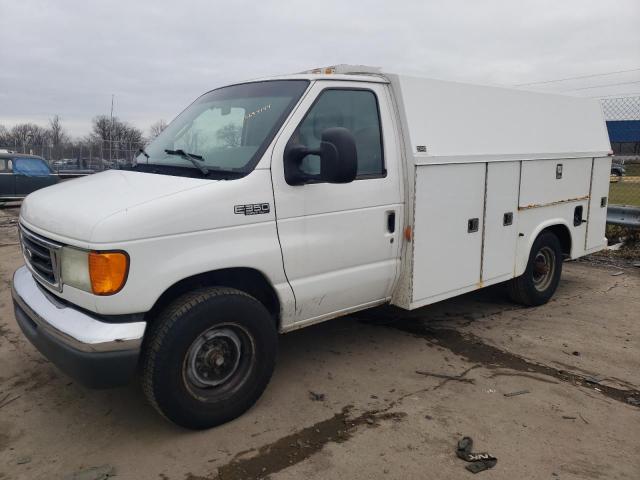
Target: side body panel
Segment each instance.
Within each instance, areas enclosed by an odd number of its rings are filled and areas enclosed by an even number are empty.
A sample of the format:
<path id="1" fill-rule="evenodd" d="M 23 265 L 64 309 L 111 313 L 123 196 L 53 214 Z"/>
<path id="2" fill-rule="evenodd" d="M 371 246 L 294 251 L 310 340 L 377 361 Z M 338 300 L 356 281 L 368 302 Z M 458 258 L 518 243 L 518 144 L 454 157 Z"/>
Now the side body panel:
<path id="1" fill-rule="evenodd" d="M 415 221 L 413 237 L 413 269 L 414 273 L 412 303 L 424 302 L 444 294 L 450 296 L 471 286 L 478 284 L 480 277 L 484 203 L 485 163 L 467 164 L 420 166 L 416 167 L 415 202 Z"/>
<path id="2" fill-rule="evenodd" d="M 546 160 L 428 165 L 415 166 L 415 201 L 412 207 L 413 236 L 402 265 L 409 270 L 409 282 L 400 278 L 401 292 L 394 292 L 393 303 L 403 308 L 413 309 L 521 275 L 526 268 L 532 244 L 543 229 L 554 226 L 565 228 L 571 240 L 570 257 L 574 259 L 603 247 L 606 209 L 600 206 L 608 188 L 609 159 L 593 160 L 594 167 L 592 180 L 592 159 Z M 478 233 L 470 234 L 467 230 L 468 220 L 479 216 Z M 557 163 L 563 163 L 562 175 L 556 179 Z M 592 239 L 587 238 L 587 228 L 593 228 Z M 505 221 L 505 214 L 513 214 L 509 222 Z"/>
<path id="3" fill-rule="evenodd" d="M 57 177 L 53 175 L 43 176 L 28 176 L 19 174 L 15 174 L 15 192 L 17 196 L 25 196 L 37 190 L 53 185 L 57 183 Z"/>
<path id="4" fill-rule="evenodd" d="M 518 235 L 518 205 L 520 166 L 521 162 L 493 162 L 487 164 L 486 199 L 482 264 L 482 282 L 486 282 L 496 279 L 507 279 L 512 277 L 514 272 L 516 246 Z"/>
<path id="5" fill-rule="evenodd" d="M 6 160 L 0 158 L 0 198 L 10 198 L 15 196 L 15 177 L 12 172 L 6 170 L 2 171 L 2 163 L 5 162 L 6 164 Z"/>
<path id="6" fill-rule="evenodd" d="M 589 251 L 603 248 L 607 243 L 605 235 L 609 189 L 609 180 L 611 165 L 611 157 L 593 158 L 593 169 L 591 183 L 591 193 L 589 204 L 588 219 L 585 250 Z"/>
<path id="7" fill-rule="evenodd" d="M 404 132 L 407 150 L 414 155 L 410 160 L 416 164 L 433 164 L 457 162 L 465 163 L 479 158 L 484 161 L 532 160 L 546 158 L 589 158 L 605 155 L 611 149 L 599 100 L 504 88 L 460 83 L 390 74 L 388 77 L 403 112 Z"/>
<path id="8" fill-rule="evenodd" d="M 538 160 L 522 162 L 522 172 L 521 176 L 519 208 L 527 208 L 548 205 L 554 203 L 586 199 L 589 195 L 591 179 L 591 158 L 582 158 L 580 159 Z"/>

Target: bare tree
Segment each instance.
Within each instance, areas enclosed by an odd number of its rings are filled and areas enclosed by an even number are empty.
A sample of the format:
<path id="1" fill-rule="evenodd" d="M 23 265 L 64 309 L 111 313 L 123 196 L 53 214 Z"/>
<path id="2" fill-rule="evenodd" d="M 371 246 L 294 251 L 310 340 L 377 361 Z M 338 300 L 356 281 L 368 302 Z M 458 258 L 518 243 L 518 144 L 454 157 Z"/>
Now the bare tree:
<path id="1" fill-rule="evenodd" d="M 68 142 L 68 137 L 62 126 L 60 117 L 56 115 L 49 120 L 49 136 L 53 150 L 53 159 L 60 159 L 61 149 L 64 143 Z"/>
<path id="2" fill-rule="evenodd" d="M 16 150 L 20 150 L 24 153 L 29 153 L 35 146 L 39 146 L 41 150 L 45 144 L 48 144 L 49 138 L 49 130 L 32 123 L 25 123 L 23 124 L 18 124 L 10 129 L 8 139 L 8 146 L 14 147 Z"/>
<path id="3" fill-rule="evenodd" d="M 92 118 L 92 128 L 91 135 L 92 139 L 104 142 L 108 142 L 110 138 L 111 126 L 111 121 L 108 115 L 100 115 Z M 117 120 L 114 117 L 114 124 Z"/>
<path id="4" fill-rule="evenodd" d="M 9 146 L 8 137 L 9 139 L 9 133 L 6 127 L 2 125 L 0 125 L 0 147 L 4 147 Z"/>
<path id="5" fill-rule="evenodd" d="M 142 147 L 144 143 L 142 131 L 126 122 L 120 120 L 115 116 L 112 121 L 109 116 L 104 115 L 100 115 L 93 118 L 93 124 L 90 136 L 91 141 L 101 147 L 103 158 L 105 153 L 110 152 L 113 157 L 112 159 L 118 161 L 132 157 L 136 150 Z"/>
<path id="6" fill-rule="evenodd" d="M 149 141 L 153 140 L 154 139 L 167 127 L 167 123 L 165 120 L 161 119 L 153 123 L 149 128 Z"/>

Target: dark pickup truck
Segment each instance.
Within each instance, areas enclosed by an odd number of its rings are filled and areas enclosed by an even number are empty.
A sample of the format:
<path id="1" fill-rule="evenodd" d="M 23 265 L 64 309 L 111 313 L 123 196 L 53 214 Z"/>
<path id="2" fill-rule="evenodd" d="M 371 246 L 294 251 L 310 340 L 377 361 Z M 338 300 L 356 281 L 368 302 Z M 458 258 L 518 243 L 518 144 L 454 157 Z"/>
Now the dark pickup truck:
<path id="1" fill-rule="evenodd" d="M 38 156 L 14 153 L 0 153 L 0 201 L 4 201 L 24 198 L 25 196 L 34 191 L 54 184 L 58 182 L 58 177 L 53 174 L 46 161 L 42 158 Z"/>

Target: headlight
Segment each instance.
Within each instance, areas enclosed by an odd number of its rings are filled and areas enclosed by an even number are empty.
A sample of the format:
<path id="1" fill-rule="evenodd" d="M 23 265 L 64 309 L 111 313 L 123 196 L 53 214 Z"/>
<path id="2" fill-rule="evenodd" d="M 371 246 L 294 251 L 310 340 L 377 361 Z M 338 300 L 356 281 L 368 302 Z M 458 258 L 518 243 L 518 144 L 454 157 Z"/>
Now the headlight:
<path id="1" fill-rule="evenodd" d="M 127 277 L 129 264 L 129 258 L 125 252 L 117 251 L 105 252 L 87 251 L 71 247 L 63 247 L 61 258 L 61 271 L 63 283 L 97 295 L 110 295 L 116 293 L 123 287 Z"/>
<path id="2" fill-rule="evenodd" d="M 92 291 L 91 286 L 91 282 L 89 274 L 88 257 L 89 252 L 71 247 L 63 247 L 61 255 L 61 274 L 63 283 L 88 292 Z"/>

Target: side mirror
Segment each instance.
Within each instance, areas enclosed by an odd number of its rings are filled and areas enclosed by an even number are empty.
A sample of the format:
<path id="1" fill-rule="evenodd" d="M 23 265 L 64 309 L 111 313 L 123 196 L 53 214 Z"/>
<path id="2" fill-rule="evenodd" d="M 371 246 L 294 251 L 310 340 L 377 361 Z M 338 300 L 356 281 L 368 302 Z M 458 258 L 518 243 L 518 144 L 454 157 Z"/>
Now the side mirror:
<path id="1" fill-rule="evenodd" d="M 357 170 L 357 151 L 354 137 L 346 128 L 338 127 L 333 127 L 323 130 L 321 138 L 321 143 L 319 149 L 313 149 L 298 145 L 291 145 L 285 150 L 284 161 L 285 178 L 290 185 L 299 185 L 311 180 L 318 180 L 330 183 L 350 183 L 356 178 Z M 300 167 L 301 162 L 308 155 L 318 155 L 320 159 L 320 175 L 311 175 L 303 172 Z"/>

